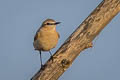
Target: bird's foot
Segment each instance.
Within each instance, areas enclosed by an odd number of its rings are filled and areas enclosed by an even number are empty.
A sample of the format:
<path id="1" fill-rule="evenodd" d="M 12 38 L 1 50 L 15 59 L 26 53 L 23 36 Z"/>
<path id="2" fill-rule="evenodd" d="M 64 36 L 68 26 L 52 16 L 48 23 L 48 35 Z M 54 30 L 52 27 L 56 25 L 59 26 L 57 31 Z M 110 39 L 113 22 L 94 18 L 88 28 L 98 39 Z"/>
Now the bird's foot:
<path id="1" fill-rule="evenodd" d="M 43 65 L 42 64 L 40 69 L 42 69 L 42 70 L 46 67 Z"/>
<path id="2" fill-rule="evenodd" d="M 53 63 L 53 56 L 51 56 L 52 61 Z"/>

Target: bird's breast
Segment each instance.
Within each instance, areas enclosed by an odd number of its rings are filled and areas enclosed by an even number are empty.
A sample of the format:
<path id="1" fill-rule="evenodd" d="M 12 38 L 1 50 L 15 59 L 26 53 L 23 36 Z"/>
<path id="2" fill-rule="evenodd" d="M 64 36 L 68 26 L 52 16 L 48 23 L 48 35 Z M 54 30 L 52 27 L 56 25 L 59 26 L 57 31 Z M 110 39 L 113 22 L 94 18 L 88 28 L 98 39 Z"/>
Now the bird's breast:
<path id="1" fill-rule="evenodd" d="M 48 51 L 56 46 L 58 42 L 59 37 L 57 32 L 56 31 L 44 30 L 40 30 L 40 32 L 38 32 L 38 38 L 34 43 L 35 45 L 33 46 L 37 49 L 45 51 Z"/>

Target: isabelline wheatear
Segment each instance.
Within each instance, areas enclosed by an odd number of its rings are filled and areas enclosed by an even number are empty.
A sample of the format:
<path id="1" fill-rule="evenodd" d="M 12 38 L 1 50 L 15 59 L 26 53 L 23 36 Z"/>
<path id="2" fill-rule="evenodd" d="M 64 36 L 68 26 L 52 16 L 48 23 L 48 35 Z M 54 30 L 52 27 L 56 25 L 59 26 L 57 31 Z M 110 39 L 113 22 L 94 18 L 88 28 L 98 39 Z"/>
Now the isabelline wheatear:
<path id="1" fill-rule="evenodd" d="M 51 19 L 46 19 L 42 24 L 41 26 L 36 33 L 36 34 L 34 38 L 34 42 L 33 43 L 35 50 L 38 50 L 40 54 L 41 68 L 43 64 L 42 63 L 41 51 L 49 51 L 49 52 L 52 58 L 52 55 L 50 51 L 52 48 L 55 48 L 58 42 L 59 37 L 60 37 L 58 32 L 56 30 L 56 25 L 60 23 L 61 22 L 56 22 L 55 20 Z"/>

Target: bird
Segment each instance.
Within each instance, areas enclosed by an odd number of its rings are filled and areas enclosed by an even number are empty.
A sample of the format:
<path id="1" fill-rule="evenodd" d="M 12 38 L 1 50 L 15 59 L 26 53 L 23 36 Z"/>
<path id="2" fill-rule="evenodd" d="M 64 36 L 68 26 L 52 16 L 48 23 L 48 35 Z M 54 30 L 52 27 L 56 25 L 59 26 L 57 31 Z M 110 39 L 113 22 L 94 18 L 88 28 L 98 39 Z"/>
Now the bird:
<path id="1" fill-rule="evenodd" d="M 62 22 L 56 22 L 55 20 L 51 19 L 47 19 L 44 21 L 43 22 L 41 26 L 37 31 L 34 37 L 34 40 L 33 45 L 35 49 L 35 50 L 39 51 L 40 55 L 41 69 L 43 65 L 42 62 L 41 50 L 42 51 L 49 51 L 49 52 L 51 56 L 52 59 L 52 54 L 50 50 L 56 47 L 57 44 L 60 37 L 59 33 L 56 31 L 56 25 L 60 24 Z"/>

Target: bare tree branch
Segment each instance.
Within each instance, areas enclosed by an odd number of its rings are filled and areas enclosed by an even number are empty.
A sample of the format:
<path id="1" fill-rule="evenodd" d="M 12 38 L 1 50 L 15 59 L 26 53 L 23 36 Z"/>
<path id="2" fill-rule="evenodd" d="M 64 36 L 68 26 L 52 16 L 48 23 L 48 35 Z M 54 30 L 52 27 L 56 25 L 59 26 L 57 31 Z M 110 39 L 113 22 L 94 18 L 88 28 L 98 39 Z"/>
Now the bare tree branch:
<path id="1" fill-rule="evenodd" d="M 42 69 L 37 73 L 33 76 L 32 80 L 57 80 L 70 66 L 74 60 L 80 53 L 82 51 L 85 49 L 92 47 L 92 42 L 94 39 L 113 18 L 115 16 L 120 12 L 120 0 L 103 0 L 91 14 L 85 19 L 82 23 L 70 36 L 64 43 L 57 51 L 53 56 L 53 62 L 52 59 L 49 59 L 45 64 L 45 65 L 44 69 Z"/>

